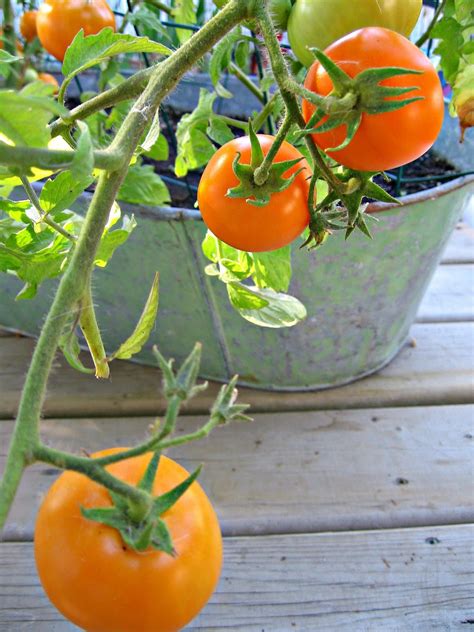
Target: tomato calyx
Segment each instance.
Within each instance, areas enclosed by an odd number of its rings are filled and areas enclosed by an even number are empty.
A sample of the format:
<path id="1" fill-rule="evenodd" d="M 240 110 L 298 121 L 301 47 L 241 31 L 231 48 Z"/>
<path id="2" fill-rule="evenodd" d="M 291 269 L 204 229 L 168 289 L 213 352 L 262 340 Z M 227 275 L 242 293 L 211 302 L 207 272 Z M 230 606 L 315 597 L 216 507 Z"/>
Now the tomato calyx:
<path id="1" fill-rule="evenodd" d="M 278 162 L 274 162 L 267 166 L 265 182 L 256 184 L 255 173 L 264 165 L 265 157 L 260 142 L 251 124 L 249 124 L 249 136 L 251 144 L 251 165 L 240 163 L 241 154 L 237 152 L 232 167 L 235 175 L 240 183 L 227 191 L 227 198 L 244 198 L 247 203 L 259 207 L 266 206 L 270 201 L 272 194 L 287 190 L 304 168 L 299 169 L 288 178 L 283 177 L 288 170 L 302 161 L 304 157 Z"/>
<path id="2" fill-rule="evenodd" d="M 145 499 L 148 495 L 148 502 L 139 507 L 117 494 L 109 491 L 113 503 L 113 507 L 87 508 L 81 508 L 82 515 L 87 519 L 104 524 L 117 530 L 126 546 L 135 551 L 142 552 L 151 549 L 162 551 L 172 556 L 176 555 L 169 530 L 165 522 L 161 517 L 178 501 L 197 478 L 201 470 L 200 466 L 186 479 L 171 490 L 159 496 L 153 497 L 151 492 L 159 463 L 160 453 L 155 452 L 137 488 L 146 493 Z"/>
<path id="3" fill-rule="evenodd" d="M 346 135 L 344 141 L 336 147 L 327 149 L 326 151 L 338 151 L 348 146 L 353 139 L 361 124 L 363 114 L 379 114 L 396 111 L 414 102 L 423 100 L 423 96 L 412 96 L 405 98 L 397 98 L 419 89 L 417 86 L 397 87 L 380 85 L 382 81 L 396 77 L 408 75 L 421 75 L 422 71 L 397 67 L 370 68 L 352 78 L 322 51 L 316 48 L 310 48 L 317 62 L 324 68 L 332 82 L 334 88 L 328 97 L 337 97 L 340 101 L 347 97 L 355 97 L 354 103 L 348 108 L 344 107 L 344 101 L 331 110 L 321 105 L 321 97 L 317 94 L 313 99 L 305 91 L 305 98 L 317 106 L 316 110 L 301 133 L 303 135 L 323 133 L 344 125 L 346 126 Z"/>
<path id="4" fill-rule="evenodd" d="M 345 192 L 341 194 L 331 190 L 322 201 L 312 210 L 309 228 L 309 236 L 302 246 L 307 246 L 310 250 L 318 247 L 324 243 L 329 235 L 334 231 L 345 230 L 346 240 L 357 228 L 372 240 L 372 235 L 366 219 L 377 222 L 377 218 L 366 213 L 368 204 L 362 204 L 364 197 L 388 203 L 401 203 L 373 181 L 373 177 L 378 174 L 371 172 L 360 172 L 345 168 L 342 173 L 338 175 L 338 179 L 343 183 Z"/>

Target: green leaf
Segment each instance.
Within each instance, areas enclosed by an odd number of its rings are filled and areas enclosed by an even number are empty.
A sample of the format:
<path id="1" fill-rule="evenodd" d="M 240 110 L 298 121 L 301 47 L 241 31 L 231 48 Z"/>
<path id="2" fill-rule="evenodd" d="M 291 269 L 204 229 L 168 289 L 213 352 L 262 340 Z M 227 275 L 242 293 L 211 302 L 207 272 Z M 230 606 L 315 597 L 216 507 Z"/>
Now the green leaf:
<path id="1" fill-rule="evenodd" d="M 159 114 L 159 110 L 156 111 L 150 127 L 144 140 L 141 144 L 142 150 L 146 152 L 151 150 L 157 142 L 161 132 Z"/>
<path id="2" fill-rule="evenodd" d="M 302 303 L 294 297 L 282 293 L 278 293 L 271 289 L 262 289 L 255 287 L 248 288 L 246 289 L 267 303 L 265 306 L 256 309 L 248 308 L 237 308 L 241 316 L 253 324 L 263 327 L 274 328 L 291 327 L 302 321 L 307 315 L 306 309 Z"/>
<path id="3" fill-rule="evenodd" d="M 55 215 L 69 208 L 84 190 L 93 182 L 94 178 L 90 175 L 79 179 L 75 178 L 70 171 L 66 171 L 59 174 L 53 179 L 47 180 L 42 189 L 40 196 L 40 202 L 45 213 Z"/>
<path id="4" fill-rule="evenodd" d="M 279 292 L 286 292 L 289 287 L 292 273 L 291 258 L 291 247 L 288 246 L 271 252 L 253 253 L 254 265 L 255 270 L 252 276 L 256 284 L 260 288 L 270 288 Z"/>
<path id="5" fill-rule="evenodd" d="M 213 114 L 212 112 L 213 104 L 217 95 L 209 92 L 205 89 L 201 89 L 198 105 L 192 113 L 184 115 L 178 124 L 176 133 L 178 146 L 177 155 L 175 166 L 175 172 L 178 177 L 182 177 L 186 175 L 189 170 L 196 169 L 205 165 L 215 152 L 215 148 L 207 136 L 207 129 Z"/>
<path id="6" fill-rule="evenodd" d="M 129 22 L 138 27 L 139 27 L 141 33 L 147 36 L 154 41 L 164 40 L 171 45 L 173 44 L 172 40 L 169 36 L 165 27 L 161 23 L 156 13 L 144 5 L 139 5 L 129 17 Z"/>
<path id="7" fill-rule="evenodd" d="M 241 28 L 238 28 L 226 35 L 215 47 L 211 56 L 209 67 L 209 76 L 218 95 L 223 98 L 232 98 L 232 93 L 227 90 L 220 82 L 222 77 L 228 68 L 232 60 L 232 53 L 234 46 L 242 36 Z"/>
<path id="8" fill-rule="evenodd" d="M 0 132 L 15 145 L 38 147 L 46 147 L 51 137 L 48 124 L 54 115 L 66 114 L 67 110 L 61 106 L 53 99 L 4 90 L 0 92 Z"/>
<path id="9" fill-rule="evenodd" d="M 196 8 L 194 0 L 175 0 L 172 15 L 174 19 L 177 23 L 193 25 L 196 24 Z M 190 30 L 177 28 L 176 31 L 180 43 L 184 43 L 191 37 L 192 33 Z"/>
<path id="10" fill-rule="evenodd" d="M 59 342 L 59 346 L 66 360 L 71 367 L 80 372 L 86 374 L 94 374 L 95 370 L 92 368 L 85 367 L 79 357 L 81 351 L 76 333 L 71 331 L 61 337 Z"/>
<path id="11" fill-rule="evenodd" d="M 125 53 L 141 53 L 145 52 L 168 55 L 172 52 L 169 48 L 160 43 L 154 42 L 145 37 L 139 37 L 114 32 L 112 28 L 105 28 L 97 34 L 85 37 L 82 28 L 78 33 L 66 52 L 62 69 L 65 79 L 61 88 L 61 94 L 65 93 L 67 86 L 76 75 L 95 65 L 107 60 L 108 58 Z"/>
<path id="12" fill-rule="evenodd" d="M 122 228 L 111 231 L 107 229 L 104 232 L 99 245 L 94 262 L 97 267 L 105 267 L 117 248 L 125 242 L 133 231 L 137 224 L 134 217 L 124 216 L 122 226 Z"/>
<path id="13" fill-rule="evenodd" d="M 139 352 L 148 339 L 153 329 L 155 322 L 158 309 L 159 299 L 159 275 L 156 273 L 151 290 L 147 299 L 144 309 L 137 325 L 133 333 L 120 347 L 111 357 L 111 359 L 128 359 Z"/>
<path id="14" fill-rule="evenodd" d="M 169 156 L 169 147 L 168 142 L 166 138 L 163 134 L 160 134 L 157 139 L 155 143 L 149 151 L 145 152 L 147 156 L 157 161 L 164 161 L 168 160 Z"/>
<path id="15" fill-rule="evenodd" d="M 229 126 L 223 121 L 216 117 L 211 117 L 209 125 L 207 129 L 207 135 L 215 142 L 219 145 L 223 145 L 228 142 L 234 139 L 234 136 Z"/>
<path id="16" fill-rule="evenodd" d="M 166 186 L 158 174 L 155 173 L 154 168 L 150 165 L 143 166 L 135 163 L 130 169 L 119 191 L 118 199 L 126 202 L 151 206 L 158 206 L 171 203 L 170 195 Z"/>
<path id="17" fill-rule="evenodd" d="M 234 308 L 240 311 L 243 310 L 260 310 L 269 305 L 269 302 L 264 298 L 257 294 L 248 287 L 239 283 L 227 283 L 227 288 L 229 299 Z"/>
<path id="18" fill-rule="evenodd" d="M 92 177 L 92 173 L 94 168 L 94 150 L 91 135 L 88 126 L 83 121 L 78 121 L 77 123 L 79 130 L 79 136 L 77 141 L 77 145 L 74 157 L 71 166 L 71 175 L 76 179 L 81 180 L 85 180 Z"/>

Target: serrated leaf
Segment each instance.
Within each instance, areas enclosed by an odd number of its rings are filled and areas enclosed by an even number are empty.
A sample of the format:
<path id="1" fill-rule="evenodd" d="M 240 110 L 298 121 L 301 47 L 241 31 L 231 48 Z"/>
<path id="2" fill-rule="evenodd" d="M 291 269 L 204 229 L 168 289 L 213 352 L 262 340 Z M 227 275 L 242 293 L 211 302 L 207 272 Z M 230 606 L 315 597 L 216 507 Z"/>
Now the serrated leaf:
<path id="1" fill-rule="evenodd" d="M 67 86 L 76 75 L 114 56 L 126 53 L 141 53 L 145 52 L 168 55 L 172 52 L 169 48 L 158 42 L 154 42 L 146 37 L 140 37 L 114 32 L 112 28 L 105 28 L 97 34 L 85 37 L 82 28 L 77 34 L 65 54 L 62 71 L 66 77 L 61 88 L 61 95 L 65 92 Z"/>
<path id="2" fill-rule="evenodd" d="M 84 190 L 93 182 L 94 178 L 90 175 L 80 179 L 75 178 L 70 171 L 64 171 L 52 179 L 47 180 L 42 189 L 40 196 L 40 201 L 43 211 L 47 214 L 55 215 L 69 208 Z"/>
<path id="3" fill-rule="evenodd" d="M 144 309 L 137 325 L 133 333 L 119 348 L 111 357 L 111 359 L 128 359 L 139 352 L 147 341 L 153 329 L 155 322 L 158 309 L 159 299 L 159 274 L 156 273 L 151 290 L 147 299 Z"/>
<path id="4" fill-rule="evenodd" d="M 234 136 L 229 126 L 225 122 L 214 116 L 211 117 L 209 125 L 207 129 L 207 135 L 215 142 L 219 145 L 223 145 L 228 142 L 234 139 Z"/>
<path id="5" fill-rule="evenodd" d="M 71 166 L 71 174 L 73 178 L 80 180 L 85 180 L 92 177 L 92 173 L 94 168 L 94 150 L 91 136 L 89 128 L 86 123 L 79 121 L 77 123 L 79 130 L 79 136 L 77 140 L 77 144 L 74 157 Z"/>
<path id="6" fill-rule="evenodd" d="M 168 189 L 158 174 L 157 175 L 151 165 L 136 165 L 131 166 L 116 198 L 126 202 L 151 206 L 158 206 L 170 203 L 171 199 Z"/>
<path id="7" fill-rule="evenodd" d="M 296 298 L 286 294 L 276 292 L 268 288 L 262 289 L 256 287 L 246 288 L 268 304 L 258 309 L 237 308 L 243 318 L 256 325 L 269 328 L 276 328 L 291 327 L 302 321 L 307 315 L 306 309 L 302 303 Z"/>

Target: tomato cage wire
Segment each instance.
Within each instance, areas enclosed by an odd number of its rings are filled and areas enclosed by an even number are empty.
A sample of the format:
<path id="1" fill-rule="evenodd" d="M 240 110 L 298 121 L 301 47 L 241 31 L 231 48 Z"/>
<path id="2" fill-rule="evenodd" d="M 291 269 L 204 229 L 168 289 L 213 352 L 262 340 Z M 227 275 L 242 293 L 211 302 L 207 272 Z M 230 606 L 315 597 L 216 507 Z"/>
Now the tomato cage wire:
<path id="1" fill-rule="evenodd" d="M 474 171 L 461 171 L 454 168 L 452 172 L 439 175 L 432 175 L 420 177 L 407 177 L 406 173 L 410 168 L 410 164 L 399 168 L 388 171 L 386 175 L 394 182 L 395 196 L 399 197 L 402 193 L 404 186 L 412 184 L 435 183 L 450 181 L 461 176 L 472 175 Z M 169 103 L 161 107 L 161 116 L 168 135 L 173 151 L 177 152 L 177 142 L 175 129 L 172 123 L 172 119 L 178 119 L 180 115 Z M 160 174 L 164 182 L 173 186 L 187 189 L 188 195 L 192 200 L 196 198 L 197 187 L 189 181 L 188 175 L 183 179 Z M 163 12 L 156 14 L 162 26 L 168 29 L 180 29 L 195 32 L 200 30 L 201 25 L 175 22 L 171 17 L 162 18 Z M 261 81 L 264 76 L 264 60 L 259 46 L 254 44 L 252 54 L 257 78 Z M 115 15 L 123 19 L 127 12 L 133 12 L 133 0 L 116 0 L 113 10 Z M 201 15 L 205 19 L 211 15 L 215 7 L 212 0 L 199 0 L 197 4 Z M 434 13 L 439 7 L 441 0 L 424 0 L 423 5 L 431 12 L 427 17 L 426 24 L 431 19 Z M 430 38 L 423 48 L 428 56 L 434 57 L 434 40 Z M 274 120 L 269 116 L 266 128 L 267 133 L 274 134 L 276 126 Z M 149 57 L 145 52 L 140 55 L 146 68 L 151 64 Z M 80 96 L 84 91 L 79 77 L 75 77 Z M 290 52 L 291 48 L 284 40 L 280 43 L 282 49 Z M 270 95 L 268 91 L 263 91 L 263 98 L 264 104 L 268 102 Z M 226 88 L 230 75 L 227 71 L 222 82 Z M 142 35 L 138 26 L 134 23 L 132 27 L 136 35 Z M 217 98 L 216 103 L 218 114 L 222 103 L 222 98 Z M 450 90 L 441 76 L 445 90 Z M 196 174 L 201 174 L 203 169 L 192 172 Z"/>

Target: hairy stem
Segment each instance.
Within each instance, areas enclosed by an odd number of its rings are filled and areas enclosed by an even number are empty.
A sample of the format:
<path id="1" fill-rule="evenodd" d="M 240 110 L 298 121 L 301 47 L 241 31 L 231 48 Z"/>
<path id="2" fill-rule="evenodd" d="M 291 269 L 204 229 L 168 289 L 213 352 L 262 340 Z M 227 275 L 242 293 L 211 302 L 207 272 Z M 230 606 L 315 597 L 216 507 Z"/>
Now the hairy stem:
<path id="1" fill-rule="evenodd" d="M 32 204 L 38 211 L 41 217 L 41 221 L 47 224 L 57 232 L 65 237 L 69 240 L 75 242 L 77 238 L 48 216 L 43 210 L 38 197 L 27 177 L 21 174 L 20 178 L 25 191 Z"/>
<path id="2" fill-rule="evenodd" d="M 268 178 L 272 164 L 290 129 L 293 124 L 293 122 L 290 116 L 286 116 L 279 130 L 271 147 L 260 166 L 254 171 L 254 180 L 256 185 L 260 186 L 264 184 Z"/>
<path id="3" fill-rule="evenodd" d="M 11 0 L 3 0 L 3 32 L 4 50 L 14 56 L 16 55 L 16 36 L 14 26 L 14 15 Z M 15 87 L 18 75 L 18 65 L 15 63 L 6 81 L 7 87 Z"/>
<path id="4" fill-rule="evenodd" d="M 230 65 L 230 70 L 249 91 L 263 104 L 265 104 L 265 98 L 263 93 L 243 71 L 232 61 Z"/>
<path id="5" fill-rule="evenodd" d="M 295 96 L 289 87 L 292 83 L 292 81 L 273 26 L 272 20 L 267 7 L 264 4 L 259 6 L 257 17 L 259 22 L 264 40 L 267 47 L 274 76 L 279 86 L 282 97 L 287 107 L 288 112 L 296 124 L 303 130 L 305 126 L 305 122 Z M 324 176 L 327 181 L 334 190 L 342 195 L 343 191 L 342 185 L 338 178 L 334 175 L 322 156 L 311 137 L 307 136 L 305 140 L 314 162 Z"/>
<path id="6" fill-rule="evenodd" d="M 26 462 L 29 448 L 39 444 L 39 420 L 44 400 L 47 382 L 56 350 L 70 312 L 83 296 L 93 267 L 95 255 L 112 206 L 120 186 L 126 175 L 131 158 L 142 135 L 162 100 L 175 86 L 181 77 L 233 27 L 249 15 L 251 1 L 231 0 L 223 9 L 171 56 L 154 69 L 147 87 L 130 111 L 111 145 L 110 151 L 121 156 L 121 165 L 109 172 L 103 172 L 99 178 L 96 190 L 87 213 L 80 236 L 68 267 L 62 278 L 35 349 L 23 390 L 11 445 L 7 461 L 7 468 L 12 467 L 16 460 Z M 6 474 L 0 484 L 0 529 L 4 522 L 21 476 L 21 472 L 15 477 Z"/>
<path id="7" fill-rule="evenodd" d="M 0 163 L 7 166 L 20 167 L 24 169 L 27 167 L 35 167 L 47 170 L 57 170 L 70 168 L 75 155 L 75 151 L 65 150 L 52 150 L 40 148 L 8 145 L 0 141 Z M 99 169 L 106 170 L 115 170 L 122 162 L 122 156 L 109 150 L 96 150 L 94 153 L 94 166 Z"/>
<path id="8" fill-rule="evenodd" d="M 99 379 L 108 379 L 110 374 L 110 370 L 95 313 L 93 302 L 91 286 L 91 279 L 90 277 L 81 303 L 79 324 L 87 343 L 95 368 L 95 376 Z"/>
<path id="9" fill-rule="evenodd" d="M 447 3 L 447 0 L 441 0 L 437 9 L 434 14 L 433 18 L 426 31 L 418 40 L 416 43 L 417 47 L 421 48 L 425 42 L 429 40 L 432 32 L 435 26 Z"/>

